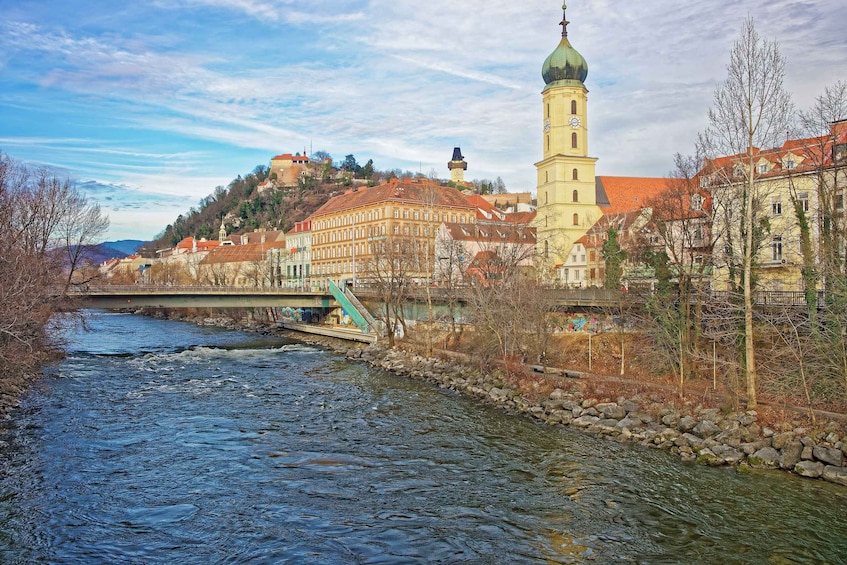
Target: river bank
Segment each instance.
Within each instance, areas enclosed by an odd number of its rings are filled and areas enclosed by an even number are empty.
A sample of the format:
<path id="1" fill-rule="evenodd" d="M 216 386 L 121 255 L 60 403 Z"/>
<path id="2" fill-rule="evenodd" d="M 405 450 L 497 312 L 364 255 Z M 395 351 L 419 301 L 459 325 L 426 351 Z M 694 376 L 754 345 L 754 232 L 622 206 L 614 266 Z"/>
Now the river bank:
<path id="1" fill-rule="evenodd" d="M 485 372 L 453 358 L 426 357 L 399 349 L 388 349 L 379 345 L 354 345 L 337 339 L 284 331 L 287 336 L 344 354 L 350 360 L 365 363 L 401 376 L 430 381 L 439 386 L 530 417 L 551 426 L 570 426 L 614 441 L 637 443 L 650 448 L 668 451 L 684 460 L 708 466 L 734 466 L 740 473 L 755 470 L 779 470 L 847 486 L 847 436 L 838 422 L 829 422 L 813 429 L 786 422 L 764 425 L 756 411 L 725 412 L 719 409 L 696 406 L 692 408 L 651 400 L 647 394 L 612 399 L 595 397 L 585 391 L 584 382 L 572 379 L 543 377 L 551 381 L 552 390 L 537 386 L 537 381 L 514 383 L 499 371 Z"/>

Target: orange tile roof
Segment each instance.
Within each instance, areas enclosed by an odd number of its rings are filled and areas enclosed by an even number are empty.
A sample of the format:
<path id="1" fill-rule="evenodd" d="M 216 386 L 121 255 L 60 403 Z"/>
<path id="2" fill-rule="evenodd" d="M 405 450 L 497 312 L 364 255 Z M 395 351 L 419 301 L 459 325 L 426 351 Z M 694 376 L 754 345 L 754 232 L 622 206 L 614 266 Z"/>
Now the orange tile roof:
<path id="1" fill-rule="evenodd" d="M 206 239 L 194 240 L 196 239 L 188 235 L 175 246 L 175 249 L 185 249 L 192 250 L 196 248 L 197 251 L 208 251 L 220 246 L 222 242 L 215 240 L 204 240 Z"/>
<path id="2" fill-rule="evenodd" d="M 332 198 L 312 214 L 312 218 L 380 203 L 402 203 L 429 204 L 430 195 L 426 193 L 431 190 L 435 206 L 456 208 L 471 211 L 475 209 L 457 189 L 425 181 L 391 179 L 391 181 L 372 187 L 362 187 L 356 190 L 352 189 Z"/>
<path id="3" fill-rule="evenodd" d="M 604 176 L 597 176 L 596 181 L 597 204 L 601 207 L 603 214 L 614 214 L 643 208 L 650 199 L 655 197 L 667 188 L 668 180 L 663 178 L 622 177 Z"/>
<path id="4" fill-rule="evenodd" d="M 239 262 L 258 261 L 265 260 L 267 251 L 274 248 L 285 248 L 285 241 L 281 242 L 272 242 L 221 246 L 213 250 L 204 258 L 200 262 L 200 264 L 215 264 Z"/>

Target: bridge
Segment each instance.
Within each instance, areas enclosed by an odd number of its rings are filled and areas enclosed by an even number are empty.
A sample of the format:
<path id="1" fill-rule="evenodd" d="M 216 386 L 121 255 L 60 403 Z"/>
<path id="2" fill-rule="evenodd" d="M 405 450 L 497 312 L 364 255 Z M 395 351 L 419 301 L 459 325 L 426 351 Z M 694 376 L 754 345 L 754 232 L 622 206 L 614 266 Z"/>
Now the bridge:
<path id="1" fill-rule="evenodd" d="M 76 287 L 69 295 L 83 308 L 121 309 L 130 308 L 236 308 L 263 307 L 320 308 L 332 308 L 341 306 L 330 291 L 304 291 L 280 287 L 256 288 L 212 286 L 181 286 L 119 285 Z"/>
<path id="2" fill-rule="evenodd" d="M 349 289 L 330 284 L 328 290 L 301 290 L 278 287 L 183 286 L 119 285 L 90 286 L 73 288 L 70 294 L 80 308 L 124 309 L 129 308 L 225 308 L 276 307 L 333 309 L 341 307 L 356 319 L 359 312 L 365 318 L 369 317 L 355 298 L 378 300 L 382 298 L 375 288 L 366 285 L 355 287 L 355 297 Z M 621 306 L 625 301 L 631 304 L 645 301 L 646 295 L 636 292 L 624 294 L 620 291 L 596 288 L 580 289 L 547 289 L 544 298 L 552 309 L 573 307 L 596 308 Z M 421 286 L 405 290 L 408 303 L 426 303 L 429 298 L 436 303 L 460 302 L 466 304 L 472 300 L 472 291 L 468 286 L 449 289 L 438 287 L 428 288 Z M 805 307 L 805 295 L 800 292 L 756 291 L 753 302 L 760 308 Z M 718 301 L 730 303 L 728 293 L 712 292 L 704 299 L 707 303 Z"/>

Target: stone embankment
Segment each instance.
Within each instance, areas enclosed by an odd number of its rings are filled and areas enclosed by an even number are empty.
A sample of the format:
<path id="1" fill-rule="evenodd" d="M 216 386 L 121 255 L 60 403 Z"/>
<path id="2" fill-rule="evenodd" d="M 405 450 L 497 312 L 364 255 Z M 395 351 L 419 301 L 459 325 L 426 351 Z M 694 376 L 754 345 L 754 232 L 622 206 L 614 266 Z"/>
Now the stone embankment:
<path id="1" fill-rule="evenodd" d="M 333 339 L 307 338 L 306 341 L 344 353 L 348 359 L 361 361 L 399 375 L 431 381 L 438 385 L 529 416 L 550 425 L 570 426 L 618 441 L 638 443 L 651 448 L 666 450 L 686 460 L 710 466 L 732 465 L 742 469 L 778 469 L 847 486 L 847 436 L 840 437 L 836 426 L 814 432 L 801 427 L 775 430 L 761 424 L 755 411 L 724 413 L 718 409 L 696 408 L 684 413 L 674 406 L 638 398 L 604 402 L 585 396 L 572 381 L 560 379 L 558 386 L 545 399 L 531 400 L 500 376 L 484 373 L 455 361 L 425 357 L 379 346 L 358 347 Z"/>

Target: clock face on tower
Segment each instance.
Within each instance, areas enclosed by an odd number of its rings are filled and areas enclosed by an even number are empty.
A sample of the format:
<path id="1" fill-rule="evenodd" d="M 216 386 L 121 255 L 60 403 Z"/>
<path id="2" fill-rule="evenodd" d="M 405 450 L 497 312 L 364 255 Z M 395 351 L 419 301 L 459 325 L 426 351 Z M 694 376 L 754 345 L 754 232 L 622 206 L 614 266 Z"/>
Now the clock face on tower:
<path id="1" fill-rule="evenodd" d="M 549 131 L 550 127 L 550 122 L 549 118 L 544 120 L 544 131 L 547 132 Z"/>
<path id="2" fill-rule="evenodd" d="M 574 115 L 570 118 L 569 123 L 572 128 L 575 129 L 579 128 L 581 123 L 579 117 Z"/>

